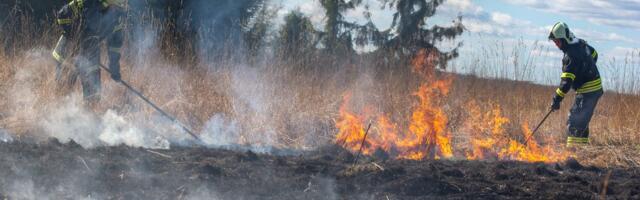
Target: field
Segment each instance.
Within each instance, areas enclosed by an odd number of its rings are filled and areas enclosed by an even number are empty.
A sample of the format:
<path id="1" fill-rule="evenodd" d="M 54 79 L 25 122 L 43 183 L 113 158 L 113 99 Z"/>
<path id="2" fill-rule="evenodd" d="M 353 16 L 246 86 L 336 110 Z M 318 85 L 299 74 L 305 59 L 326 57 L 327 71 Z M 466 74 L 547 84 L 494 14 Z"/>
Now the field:
<path id="1" fill-rule="evenodd" d="M 151 150 L 124 146 L 102 147 L 86 150 L 74 143 L 64 145 L 52 140 L 38 145 L 18 142 L 0 145 L 1 163 L 0 196 L 14 199 L 235 199 L 470 199 L 584 199 L 604 197 L 618 199 L 640 199 L 640 174 L 633 170 L 610 169 L 582 166 L 574 160 L 556 164 L 524 163 L 509 161 L 486 162 L 482 161 L 427 160 L 420 161 L 406 160 L 367 160 L 356 165 L 352 165 L 353 155 L 339 147 L 331 146 L 293 155 L 286 151 L 276 151 L 269 155 L 239 149 L 233 150 L 176 147 L 170 150 Z"/>
<path id="2" fill-rule="evenodd" d="M 377 53 L 336 55 L 321 50 L 302 52 L 294 57 L 277 51 L 206 58 L 179 59 L 180 49 L 152 32 L 141 32 L 148 38 L 143 41 L 129 41 L 125 44 L 122 65 L 123 79 L 196 133 L 200 139 L 196 141 L 102 71 L 102 99 L 98 105 L 86 105 L 82 102 L 80 83 L 55 82 L 54 62 L 49 53 L 59 34 L 56 28 L 44 28 L 45 32 L 34 32 L 27 24 L 21 30 L 27 34 L 9 53 L 0 48 L 0 174 L 0 197 L 35 199 L 46 197 L 54 199 L 205 199 L 212 197 L 223 199 L 381 199 L 466 198 L 497 199 L 520 198 L 560 199 L 608 197 L 615 198 L 640 198 L 638 184 L 640 161 L 640 96 L 606 91 L 598 106 L 591 124 L 591 144 L 573 149 L 565 148 L 567 114 L 573 102 L 573 94 L 568 95 L 558 112 L 554 112 L 533 136 L 532 131 L 549 109 L 555 88 L 526 82 L 446 72 L 435 66 L 433 52 L 422 50 L 412 56 L 390 61 Z M 67 60 L 65 73 L 73 70 L 73 60 Z M 361 153 L 358 164 L 352 160 Z"/>

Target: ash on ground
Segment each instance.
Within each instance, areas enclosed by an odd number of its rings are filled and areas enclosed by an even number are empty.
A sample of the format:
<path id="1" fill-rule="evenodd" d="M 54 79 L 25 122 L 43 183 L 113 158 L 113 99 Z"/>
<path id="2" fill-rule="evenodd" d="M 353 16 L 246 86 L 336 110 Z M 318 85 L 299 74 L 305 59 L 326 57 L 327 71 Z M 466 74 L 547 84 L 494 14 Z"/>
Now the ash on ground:
<path id="1" fill-rule="evenodd" d="M 16 141 L 0 144 L 0 198 L 19 199 L 444 199 L 594 199 L 605 195 L 609 198 L 620 199 L 640 199 L 640 174 L 634 169 L 606 169 L 584 166 L 574 160 L 556 164 L 511 162 L 507 161 L 406 160 L 380 159 L 361 157 L 358 164 L 353 164 L 354 155 L 337 146 L 327 146 L 314 151 L 297 154 L 261 154 L 248 151 L 177 147 L 165 150 L 154 150 L 124 146 L 101 147 L 85 149 L 73 142 L 65 144 L 53 140 L 43 143 L 32 143 Z"/>

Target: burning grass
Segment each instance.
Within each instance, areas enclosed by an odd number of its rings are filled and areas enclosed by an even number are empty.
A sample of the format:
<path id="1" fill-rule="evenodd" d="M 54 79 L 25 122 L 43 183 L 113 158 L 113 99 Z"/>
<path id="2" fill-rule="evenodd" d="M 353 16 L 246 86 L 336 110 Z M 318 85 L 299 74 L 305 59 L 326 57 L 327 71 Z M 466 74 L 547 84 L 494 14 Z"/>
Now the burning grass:
<path id="1" fill-rule="evenodd" d="M 573 155 L 563 149 L 566 115 L 573 98 L 566 99 L 560 112 L 554 113 L 530 141 L 524 145 L 525 138 L 531 135 L 530 124 L 536 124 L 547 110 L 554 88 L 516 81 L 489 79 L 444 73 L 435 69 L 433 53 L 421 51 L 409 62 L 387 62 L 372 55 L 355 56 L 349 61 L 315 52 L 300 57 L 300 62 L 271 59 L 250 63 L 238 63 L 231 60 L 221 60 L 215 63 L 183 63 L 163 57 L 162 53 L 151 50 L 142 51 L 129 42 L 124 49 L 127 56 L 122 63 L 124 78 L 163 108 L 201 134 L 210 129 L 217 133 L 215 140 L 225 137 L 227 143 L 250 145 L 254 144 L 296 149 L 309 149 L 335 142 L 353 151 L 358 151 L 364 139 L 363 154 L 370 155 L 381 153 L 400 159 L 427 159 L 514 160 L 534 162 L 556 162 Z M 40 136 L 44 130 L 40 123 L 51 111 L 59 108 L 65 96 L 80 95 L 79 83 L 70 88 L 59 89 L 53 78 L 54 63 L 49 57 L 50 46 L 56 41 L 51 37 L 40 37 L 14 56 L 0 51 L 0 89 L 7 91 L 0 96 L 0 125 L 15 135 Z M 640 143 L 638 119 L 640 115 L 638 96 L 607 92 L 602 99 L 591 125 L 593 147 L 579 150 L 576 155 L 582 162 L 603 166 L 637 166 L 640 156 L 618 149 L 636 149 Z M 101 114 L 111 109 L 128 121 L 134 121 L 145 130 L 154 133 L 172 131 L 162 126 L 153 110 L 127 92 L 103 73 L 103 101 L 94 111 Z M 365 132 L 370 123 L 371 129 Z"/>
<path id="2" fill-rule="evenodd" d="M 566 159 L 572 154 L 559 147 L 557 141 L 548 140 L 545 145 L 541 145 L 534 139 L 526 143 L 518 139 L 516 134 L 508 134 L 504 126 L 509 123 L 510 119 L 503 116 L 500 105 L 490 103 L 488 110 L 483 110 L 474 99 L 468 99 L 466 104 L 460 109 L 466 113 L 467 118 L 462 121 L 463 128 L 457 132 L 453 132 L 448 115 L 444 107 L 450 105 L 446 98 L 450 92 L 453 78 L 445 76 L 439 77 L 435 76 L 433 55 L 420 51 L 412 62 L 414 71 L 426 80 L 413 95 L 417 100 L 411 108 L 411 116 L 400 119 L 409 120 L 408 127 L 400 129 L 397 123 L 390 121 L 385 112 L 373 116 L 366 111 L 363 116 L 350 112 L 347 108 L 351 98 L 349 94 L 344 96 L 343 104 L 340 109 L 340 117 L 336 124 L 339 132 L 336 138 L 336 142 L 353 151 L 361 151 L 366 155 L 371 155 L 376 152 L 383 151 L 395 158 L 420 160 L 421 159 L 433 159 L 463 157 L 470 160 L 495 159 L 534 162 L 558 162 Z M 529 138 L 533 136 L 528 124 L 524 122 L 521 126 L 521 138 Z M 377 119 L 371 134 L 367 134 L 365 123 L 366 119 Z M 454 144 L 451 137 L 464 132 L 468 133 L 460 138 L 467 139 L 466 143 Z"/>

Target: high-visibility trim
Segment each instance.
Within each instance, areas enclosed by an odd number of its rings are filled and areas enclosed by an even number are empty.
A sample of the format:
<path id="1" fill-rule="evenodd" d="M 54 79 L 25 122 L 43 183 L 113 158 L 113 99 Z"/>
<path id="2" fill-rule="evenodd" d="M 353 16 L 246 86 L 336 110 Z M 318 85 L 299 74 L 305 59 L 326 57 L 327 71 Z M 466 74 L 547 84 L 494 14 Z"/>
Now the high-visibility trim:
<path id="1" fill-rule="evenodd" d="M 591 58 L 596 58 L 598 54 L 596 50 L 594 50 L 591 55 L 593 57 Z"/>
<path id="2" fill-rule="evenodd" d="M 80 10 L 83 8 L 84 4 L 84 0 L 73 0 L 69 5 L 72 9 L 74 13 L 74 15 L 78 15 L 80 14 Z"/>
<path id="3" fill-rule="evenodd" d="M 598 79 L 591 81 L 588 82 L 584 84 L 580 88 L 575 91 L 578 93 L 588 93 L 600 90 L 602 89 L 601 79 L 599 77 Z"/>
<path id="4" fill-rule="evenodd" d="M 565 95 L 565 94 L 559 87 L 556 91 L 557 95 L 561 97 L 564 97 Z"/>
<path id="5" fill-rule="evenodd" d="M 573 137 L 569 136 L 568 138 L 567 136 L 567 145 L 572 144 L 586 144 L 590 142 L 590 140 L 587 136 L 587 138 L 579 137 Z"/>
<path id="6" fill-rule="evenodd" d="M 52 54 L 53 58 L 60 63 L 63 63 L 64 62 L 64 58 L 56 51 L 53 51 Z"/>
<path id="7" fill-rule="evenodd" d="M 102 3 L 103 7 L 107 8 L 108 6 L 109 8 L 109 3 L 106 1 L 104 0 L 99 1 Z"/>
<path id="8" fill-rule="evenodd" d="M 117 47 L 109 47 L 109 51 L 112 52 L 120 53 L 121 52 L 121 48 Z"/>
<path id="9" fill-rule="evenodd" d="M 84 0 L 74 0 L 70 3 L 73 5 L 75 5 L 79 7 L 80 8 L 82 8 L 84 5 Z"/>
<path id="10" fill-rule="evenodd" d="M 576 77 L 575 74 L 571 73 L 568 73 L 564 72 L 566 73 L 562 73 L 561 78 L 570 78 L 571 80 L 575 80 Z"/>
<path id="11" fill-rule="evenodd" d="M 63 25 L 70 24 L 72 23 L 72 19 L 58 19 L 57 22 L 59 25 Z"/>

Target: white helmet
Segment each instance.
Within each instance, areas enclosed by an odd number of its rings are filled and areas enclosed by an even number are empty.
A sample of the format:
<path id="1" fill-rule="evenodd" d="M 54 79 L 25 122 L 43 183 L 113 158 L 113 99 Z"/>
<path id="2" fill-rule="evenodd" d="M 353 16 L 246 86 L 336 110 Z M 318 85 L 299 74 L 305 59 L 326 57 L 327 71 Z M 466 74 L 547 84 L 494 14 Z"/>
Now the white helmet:
<path id="1" fill-rule="evenodd" d="M 550 40 L 555 39 L 565 39 L 566 42 L 571 42 L 575 37 L 571 31 L 570 31 L 568 26 L 566 23 L 562 22 L 557 22 L 552 28 L 550 32 L 549 37 Z"/>

